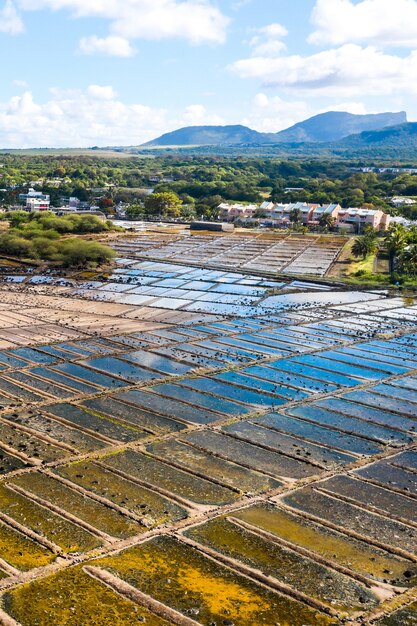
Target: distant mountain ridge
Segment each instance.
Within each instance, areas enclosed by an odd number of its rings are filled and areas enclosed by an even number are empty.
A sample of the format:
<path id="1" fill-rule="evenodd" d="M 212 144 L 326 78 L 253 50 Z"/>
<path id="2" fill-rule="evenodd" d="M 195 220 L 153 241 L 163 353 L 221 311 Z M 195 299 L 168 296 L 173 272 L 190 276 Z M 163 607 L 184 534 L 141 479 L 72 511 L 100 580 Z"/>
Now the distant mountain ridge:
<path id="1" fill-rule="evenodd" d="M 194 126 L 186 127 L 164 134 L 160 137 L 144 144 L 144 146 L 188 146 L 213 145 L 258 144 L 265 143 L 267 134 L 258 132 L 242 125 L 231 125 L 227 126 Z"/>
<path id="2" fill-rule="evenodd" d="M 357 115 L 349 113 L 331 111 L 331 112 L 320 114 L 295 125 L 288 129 L 277 133 L 278 141 L 286 143 L 332 142 L 337 141 L 349 136 L 361 133 L 365 131 L 376 131 L 388 127 L 407 123 L 407 115 L 405 112 L 393 113 L 386 113 L 363 115 Z"/>
<path id="3" fill-rule="evenodd" d="M 381 129 L 372 131 L 366 131 L 359 134 L 352 135 L 335 144 L 339 147 L 353 148 L 374 147 L 382 148 L 385 146 L 390 148 L 394 146 L 400 148 L 417 149 L 417 122 L 406 122 L 406 123 Z"/>
<path id="4" fill-rule="evenodd" d="M 290 143 L 294 144 L 335 142 L 352 135 L 367 131 L 377 131 L 392 126 L 398 126 L 407 123 L 407 116 L 405 112 L 364 115 L 358 115 L 342 112 L 332 111 L 315 116 L 277 133 L 262 133 L 241 125 L 215 126 L 197 126 L 185 127 L 163 135 L 143 145 L 144 147 L 197 146 L 256 145 Z"/>

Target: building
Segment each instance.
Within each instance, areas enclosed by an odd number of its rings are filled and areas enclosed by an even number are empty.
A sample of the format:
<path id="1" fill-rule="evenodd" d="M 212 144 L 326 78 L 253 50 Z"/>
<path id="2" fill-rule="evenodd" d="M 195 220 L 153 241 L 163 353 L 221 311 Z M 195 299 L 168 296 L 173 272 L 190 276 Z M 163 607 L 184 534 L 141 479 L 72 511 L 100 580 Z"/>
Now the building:
<path id="1" fill-rule="evenodd" d="M 405 197 L 392 197 L 391 202 L 395 207 L 404 206 L 414 205 L 417 204 L 417 200 Z"/>
<path id="2" fill-rule="evenodd" d="M 239 219 L 245 220 L 246 219 L 250 219 L 254 217 L 256 211 L 260 212 L 260 207 L 257 205 L 247 205 L 238 203 L 234 204 L 223 203 L 218 206 L 219 212 L 219 216 L 221 220 L 232 221 Z"/>
<path id="3" fill-rule="evenodd" d="M 377 230 L 386 230 L 389 226 L 391 219 L 389 215 L 378 209 L 349 208 L 347 209 L 340 209 L 336 225 L 339 228 L 346 228 L 353 232 L 362 233 L 365 226 L 368 225 Z"/>
<path id="4" fill-rule="evenodd" d="M 317 206 L 311 215 L 311 218 L 309 222 L 310 225 L 319 225 L 321 219 L 323 215 L 329 215 L 335 223 L 337 221 L 339 214 L 342 209 L 339 204 L 328 204 L 330 205 Z"/>
<path id="5" fill-rule="evenodd" d="M 345 228 L 352 232 L 361 233 L 366 224 L 377 230 L 387 230 L 391 221 L 391 216 L 378 209 L 350 208 L 345 209 L 336 203 L 324 205 L 300 202 L 284 204 L 265 201 L 260 206 L 252 205 L 223 203 L 219 205 L 220 219 L 225 221 L 232 222 L 238 219 L 247 221 L 254 220 L 268 226 L 288 227 L 291 223 L 294 212 L 298 213 L 298 222 L 306 226 L 315 227 L 319 226 L 323 215 L 328 215 L 336 228 Z"/>
<path id="6" fill-rule="evenodd" d="M 23 193 L 19 194 L 18 198 L 20 203 L 24 204 L 26 209 L 32 211 L 49 210 L 50 206 L 50 196 L 42 192 L 36 191 L 32 188 L 29 188 L 28 193 Z"/>
<path id="7" fill-rule="evenodd" d="M 33 212 L 44 211 L 49 211 L 50 209 L 50 203 L 49 199 L 47 200 L 35 198 L 28 198 L 25 206 L 26 210 Z"/>
<path id="8" fill-rule="evenodd" d="M 233 224 L 228 223 L 208 222 L 198 222 L 196 221 L 191 223 L 190 228 L 191 231 L 202 231 L 225 232 L 233 232 L 234 228 Z"/>
<path id="9" fill-rule="evenodd" d="M 316 204 L 309 204 L 302 202 L 296 202 L 298 203 L 281 204 L 277 203 L 267 210 L 262 212 L 264 216 L 279 225 L 285 226 L 291 224 L 291 218 L 294 212 L 299 212 L 299 221 L 305 225 L 309 224 L 314 210 L 320 205 Z"/>

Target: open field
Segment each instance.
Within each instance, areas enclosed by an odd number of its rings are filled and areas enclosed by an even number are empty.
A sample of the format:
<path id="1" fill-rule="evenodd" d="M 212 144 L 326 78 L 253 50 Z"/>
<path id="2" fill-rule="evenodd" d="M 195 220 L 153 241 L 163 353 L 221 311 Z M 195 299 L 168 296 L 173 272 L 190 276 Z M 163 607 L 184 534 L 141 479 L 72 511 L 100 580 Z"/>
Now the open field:
<path id="1" fill-rule="evenodd" d="M 5 268 L 0 285 L 0 623 L 13 626 L 121 626 L 144 622 L 154 625 L 290 626 L 349 625 L 407 626 L 417 621 L 417 302 L 379 292 L 356 291 L 320 283 L 269 278 L 261 270 L 267 253 L 288 266 L 307 263 L 324 242 L 309 238 L 313 251 L 288 238 L 278 242 L 255 237 L 239 246 L 233 238 L 146 235 L 116 241 L 121 259 L 109 280 L 66 281 Z"/>

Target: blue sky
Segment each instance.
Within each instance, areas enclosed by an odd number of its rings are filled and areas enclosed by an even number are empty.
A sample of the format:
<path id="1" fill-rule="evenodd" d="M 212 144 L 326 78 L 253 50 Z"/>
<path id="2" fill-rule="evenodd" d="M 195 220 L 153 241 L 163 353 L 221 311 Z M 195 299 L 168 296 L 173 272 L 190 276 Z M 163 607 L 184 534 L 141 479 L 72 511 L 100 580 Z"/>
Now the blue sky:
<path id="1" fill-rule="evenodd" d="M 2 80 L 0 84 L 0 147 L 123 145 L 137 144 L 183 125 L 244 123 L 258 130 L 277 131 L 314 114 L 331 109 L 360 113 L 407 109 L 410 120 L 417 119 L 417 0 L 227 0 L 0 0 L 0 47 L 2 62 Z"/>

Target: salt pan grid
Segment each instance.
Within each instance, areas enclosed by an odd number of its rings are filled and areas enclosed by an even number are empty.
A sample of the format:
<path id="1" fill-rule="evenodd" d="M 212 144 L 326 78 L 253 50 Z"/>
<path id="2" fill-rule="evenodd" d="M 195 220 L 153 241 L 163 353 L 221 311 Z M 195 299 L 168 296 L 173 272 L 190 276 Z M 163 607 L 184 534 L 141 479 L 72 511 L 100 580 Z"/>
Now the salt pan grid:
<path id="1" fill-rule="evenodd" d="M 383 626 L 415 623 L 417 598 L 416 510 L 417 486 L 417 305 L 413 301 L 386 297 L 384 293 L 345 292 L 295 282 L 291 294 L 276 280 L 245 274 L 196 269 L 189 265 L 137 261 L 120 267 L 110 282 L 89 286 L 13 283 L 0 287 L 0 583 L 1 603 L 0 622 L 21 626 L 45 625 L 202 624 L 379 624 Z M 213 304 L 227 304 L 217 300 L 200 299 L 201 311 L 120 300 L 132 292 L 120 287 L 177 290 L 184 289 L 189 292 L 255 298 L 250 305 L 239 303 L 235 312 L 211 314 Z M 160 300 L 182 300 L 165 294 L 150 296 Z M 101 292 L 113 299 L 97 299 Z"/>

